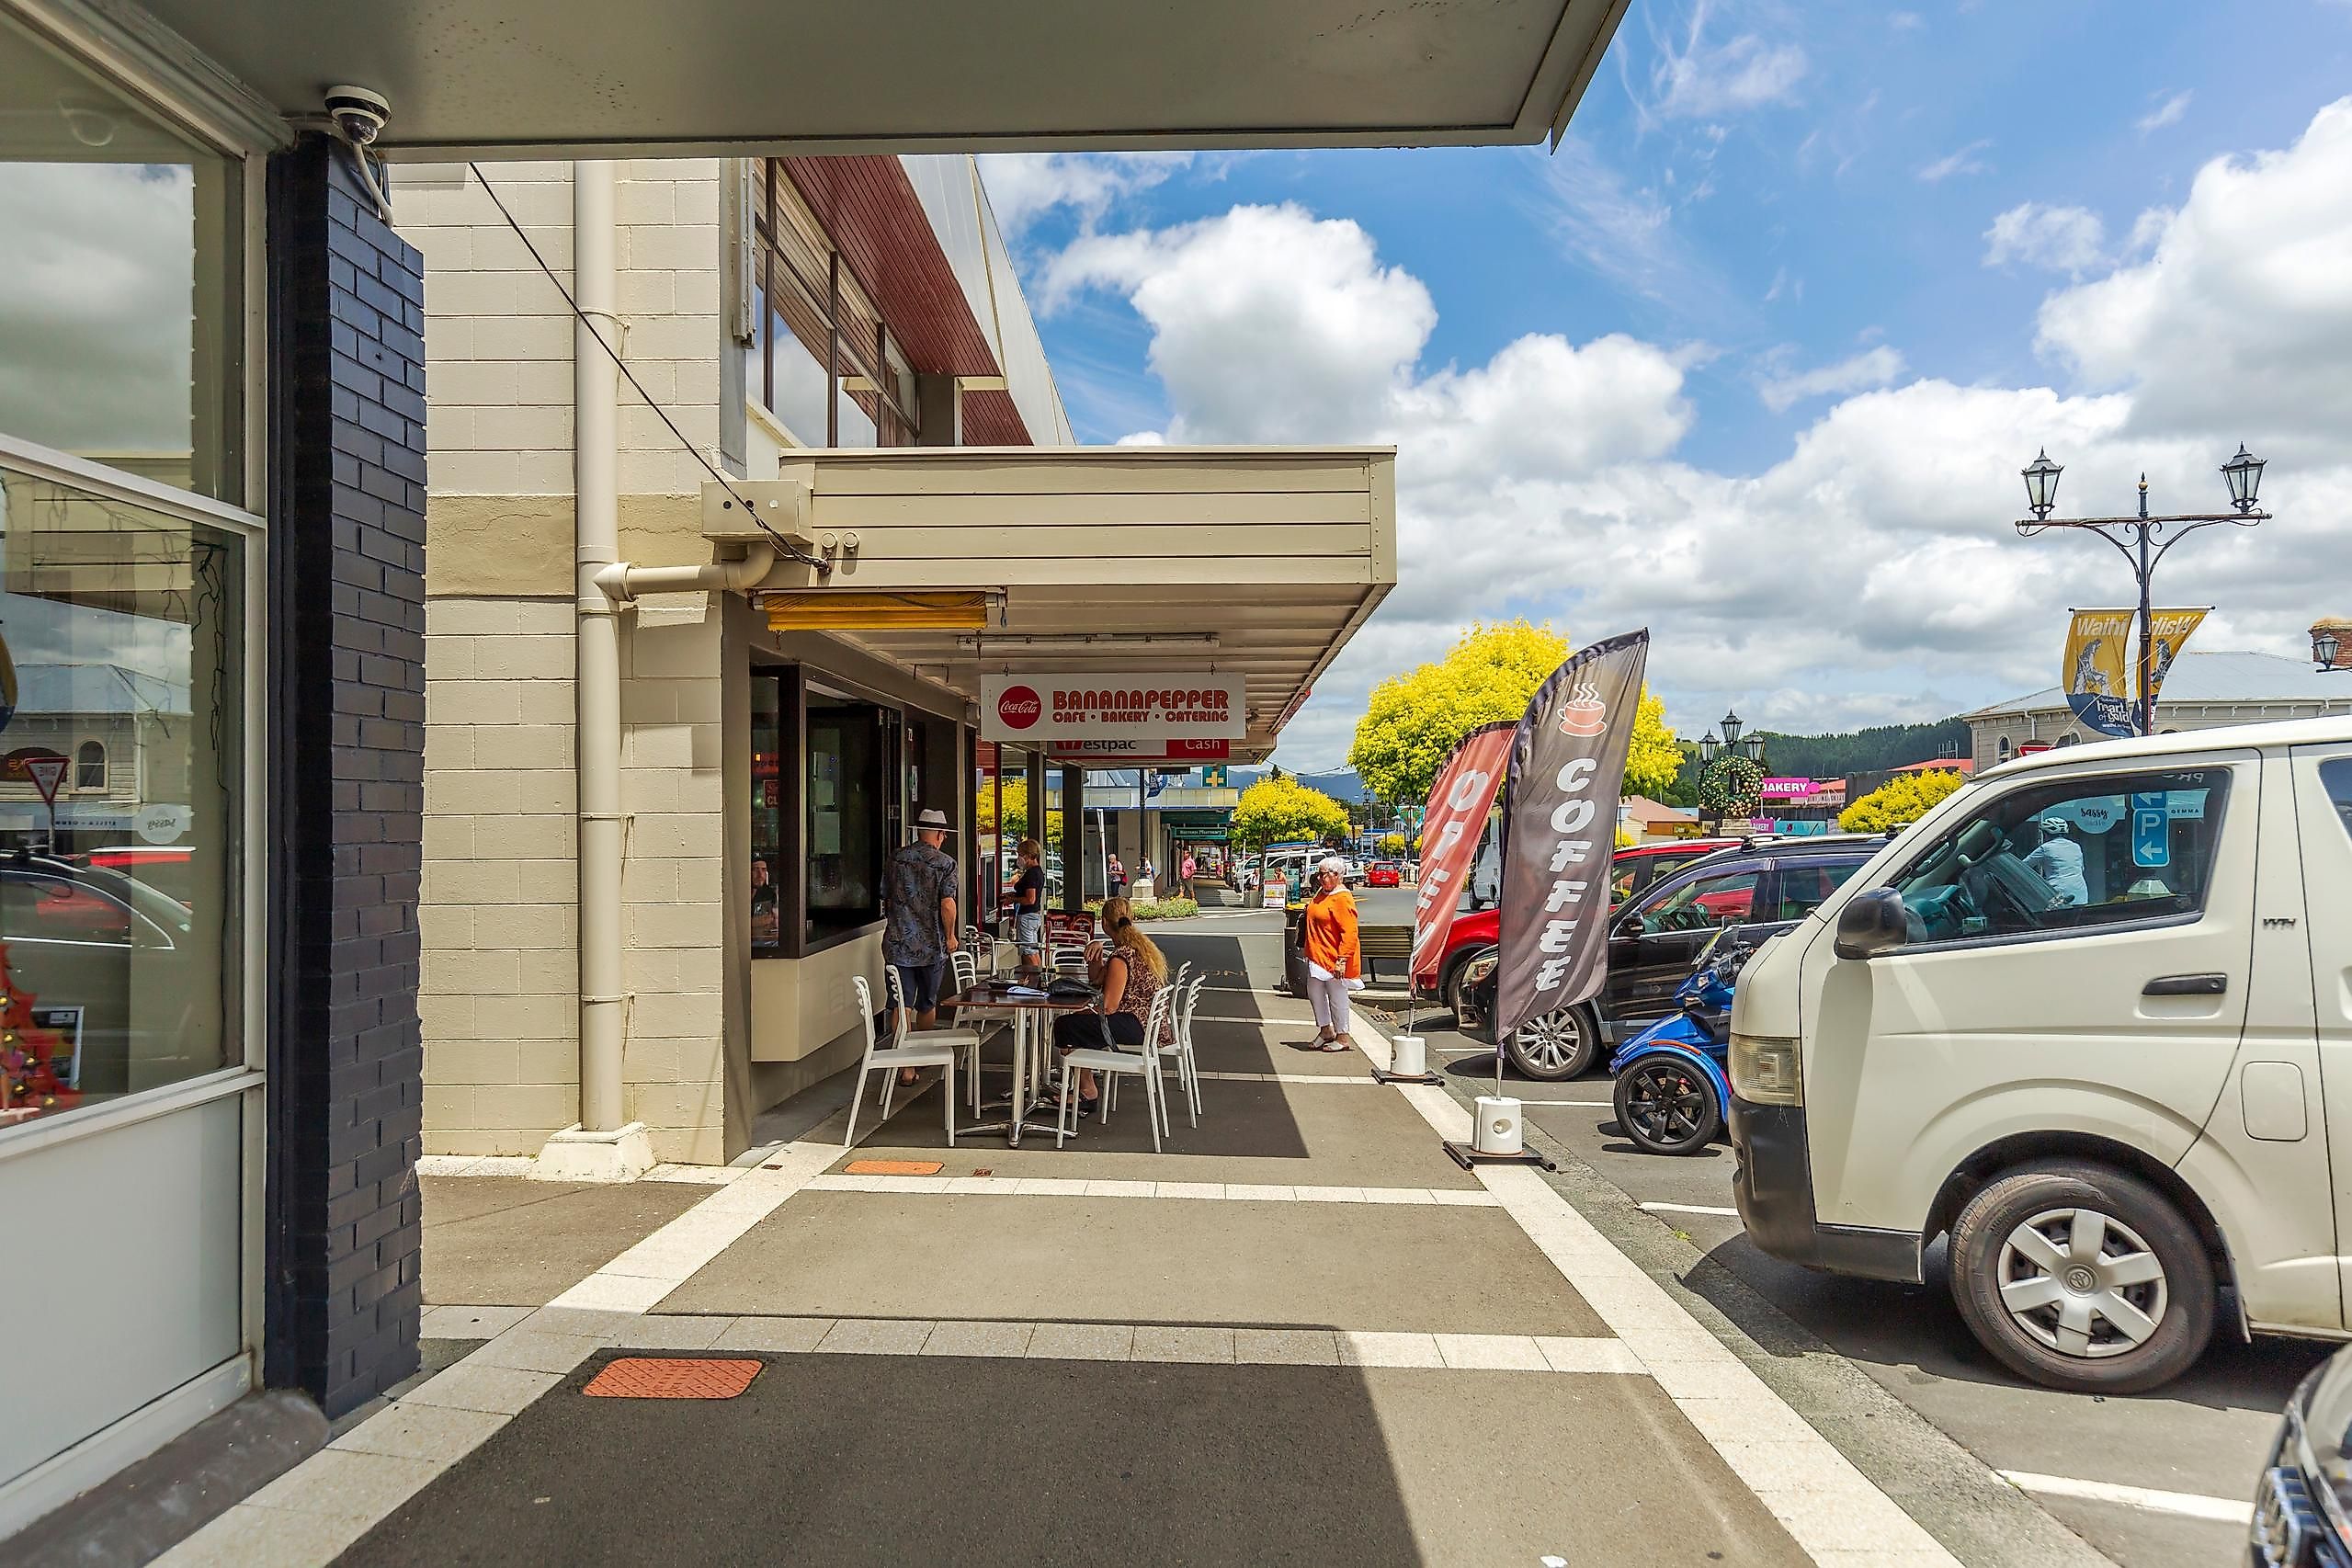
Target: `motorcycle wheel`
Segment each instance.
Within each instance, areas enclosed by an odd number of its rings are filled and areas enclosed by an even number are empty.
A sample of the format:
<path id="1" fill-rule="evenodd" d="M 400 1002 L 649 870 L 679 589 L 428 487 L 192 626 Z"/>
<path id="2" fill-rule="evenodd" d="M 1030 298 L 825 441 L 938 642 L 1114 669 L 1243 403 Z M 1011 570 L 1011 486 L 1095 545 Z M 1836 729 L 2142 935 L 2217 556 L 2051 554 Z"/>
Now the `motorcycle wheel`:
<path id="1" fill-rule="evenodd" d="M 1635 1059 L 1617 1077 L 1612 1097 L 1618 1121 L 1626 1137 L 1645 1153 L 1665 1155 L 1689 1155 L 1705 1147 L 1720 1131 L 1723 1120 L 1712 1083 L 1697 1068 L 1675 1055 L 1658 1053 Z"/>

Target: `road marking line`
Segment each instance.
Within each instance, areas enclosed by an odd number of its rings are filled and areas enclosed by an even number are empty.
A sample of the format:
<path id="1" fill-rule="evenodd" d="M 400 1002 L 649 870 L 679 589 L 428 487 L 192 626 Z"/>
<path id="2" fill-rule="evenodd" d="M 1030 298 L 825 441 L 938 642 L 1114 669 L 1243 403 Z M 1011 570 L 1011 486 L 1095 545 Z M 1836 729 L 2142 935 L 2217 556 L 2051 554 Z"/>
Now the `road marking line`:
<path id="1" fill-rule="evenodd" d="M 1818 1564 L 1849 1563 L 1861 1548 L 1877 1562 L 1901 1562 L 1908 1568 L 1960 1568 L 1957 1559 L 1634 1262 L 1610 1244 L 1579 1211 L 1528 1166 L 1481 1165 L 1476 1175 L 1574 1290 L 1627 1346 L 1728 1467 Z M 1466 1142 L 1471 1131 L 1471 1114 L 1441 1087 L 1401 1085 L 1398 1089 L 1441 1137 Z M 1757 1461 L 1758 1445 L 1769 1443 L 1779 1452 L 1803 1455 L 1807 1486 L 1788 1486 L 1785 1468 L 1772 1473 Z M 1368 1022 L 1365 1052 L 1384 1068 L 1391 1055 L 1385 1032 Z"/>
<path id="2" fill-rule="evenodd" d="M 2240 1500 L 2005 1470 L 1996 1472 L 2005 1480 L 2029 1494 L 2110 1503 L 2142 1510 L 2239 1525 L 2250 1523 L 2253 1510 L 2249 1503 Z"/>
<path id="3" fill-rule="evenodd" d="M 1669 1202 L 1642 1202 L 1638 1206 L 1645 1211 L 1692 1214 L 1711 1216 L 1738 1217 L 1738 1210 L 1731 1207 L 1681 1204 Z"/>
<path id="4" fill-rule="evenodd" d="M 1551 1099 L 1520 1095 L 1519 1097 L 1525 1105 L 1591 1108 L 1615 1108 L 1612 1100 L 1568 1099 Z"/>

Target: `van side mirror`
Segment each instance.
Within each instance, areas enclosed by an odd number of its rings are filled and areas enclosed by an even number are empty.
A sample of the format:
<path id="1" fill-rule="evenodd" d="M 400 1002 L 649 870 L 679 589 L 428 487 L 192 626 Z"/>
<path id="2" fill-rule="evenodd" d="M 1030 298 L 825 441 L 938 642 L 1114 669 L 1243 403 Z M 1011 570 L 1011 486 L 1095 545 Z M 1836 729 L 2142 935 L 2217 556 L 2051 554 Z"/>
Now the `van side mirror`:
<path id="1" fill-rule="evenodd" d="M 1890 887 L 1865 891 L 1849 901 L 1839 913 L 1834 949 L 1841 959 L 1868 960 L 1904 946 L 1908 937 L 1908 915 L 1900 894 Z"/>

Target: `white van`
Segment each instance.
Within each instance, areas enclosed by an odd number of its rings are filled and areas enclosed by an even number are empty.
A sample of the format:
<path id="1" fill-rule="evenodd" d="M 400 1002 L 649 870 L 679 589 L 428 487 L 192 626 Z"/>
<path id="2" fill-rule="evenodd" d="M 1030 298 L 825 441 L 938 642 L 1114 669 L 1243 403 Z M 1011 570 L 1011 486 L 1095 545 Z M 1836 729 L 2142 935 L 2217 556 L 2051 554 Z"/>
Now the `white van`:
<path id="1" fill-rule="evenodd" d="M 1962 1316 L 1989 1351 L 2019 1373 L 2055 1387 L 2100 1392 L 2142 1391 L 2179 1374 L 2206 1346 L 2226 1284 L 2243 1330 L 2346 1338 L 2352 1277 L 2352 721 L 2337 717 L 2063 747 L 1996 767 L 1948 799 L 1871 860 L 1801 925 L 1765 945 L 1739 977 L 1730 1051 L 1737 1205 L 1753 1242 L 1772 1256 L 1837 1272 L 1918 1283 L 1925 1247 L 1948 1234 L 1951 1289 Z"/>

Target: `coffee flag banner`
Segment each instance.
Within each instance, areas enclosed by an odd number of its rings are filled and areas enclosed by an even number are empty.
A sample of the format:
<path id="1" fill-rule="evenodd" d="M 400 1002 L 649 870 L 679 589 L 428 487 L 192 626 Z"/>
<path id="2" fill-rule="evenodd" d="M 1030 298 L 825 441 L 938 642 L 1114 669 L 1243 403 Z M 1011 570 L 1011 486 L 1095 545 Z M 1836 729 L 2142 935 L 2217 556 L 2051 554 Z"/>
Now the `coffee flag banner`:
<path id="1" fill-rule="evenodd" d="M 1474 859 L 1503 778 L 1506 756 L 1517 724 L 1504 720 L 1470 733 L 1443 764 L 1433 785 L 1423 819 L 1411 973 L 1435 973 L 1458 910 L 1463 880 Z"/>
<path id="2" fill-rule="evenodd" d="M 2064 688 L 2069 709 L 2085 727 L 2108 736 L 2130 736 L 2139 733 L 2135 664 L 2132 648 L 2138 612 L 2127 608 L 2075 610 L 2070 626 L 2063 660 Z M 2179 651 L 2208 613 L 2205 608 L 2157 609 L 2151 612 L 2152 666 L 2149 696 L 2153 701 Z"/>
<path id="3" fill-rule="evenodd" d="M 1645 629 L 1590 644 L 1560 667 L 1540 688 L 1515 731 L 1510 752 L 1504 810 L 1503 873 L 1499 911 L 1500 953 L 1494 1021 L 1498 1054 L 1520 1024 L 1586 1000 L 1599 992 L 1606 977 L 1610 868 L 1624 769 L 1640 704 L 1649 639 Z"/>

